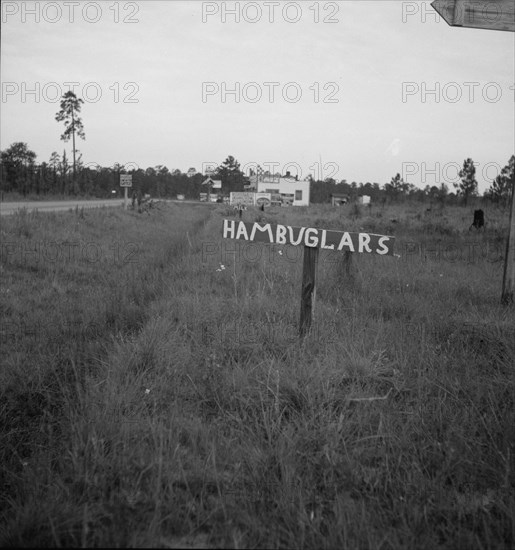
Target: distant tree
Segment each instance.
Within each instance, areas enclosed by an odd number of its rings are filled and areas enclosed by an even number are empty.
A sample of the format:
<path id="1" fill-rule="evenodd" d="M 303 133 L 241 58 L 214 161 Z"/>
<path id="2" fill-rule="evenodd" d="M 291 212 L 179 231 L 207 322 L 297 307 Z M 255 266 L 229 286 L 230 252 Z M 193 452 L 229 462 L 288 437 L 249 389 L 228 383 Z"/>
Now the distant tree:
<path id="1" fill-rule="evenodd" d="M 73 195 L 81 194 L 84 186 L 82 180 L 82 174 L 84 170 L 84 164 L 82 160 L 82 153 L 76 148 L 76 173 L 73 179 L 70 191 Z"/>
<path id="2" fill-rule="evenodd" d="M 340 182 L 335 185 L 334 189 L 334 193 L 339 194 L 346 194 L 350 196 L 353 191 L 352 190 L 351 186 L 347 181 L 346 179 L 342 179 Z"/>
<path id="3" fill-rule="evenodd" d="M 453 184 L 457 191 L 457 194 L 463 196 L 464 198 L 465 205 L 467 205 L 468 201 L 471 196 L 476 196 L 477 194 L 478 183 L 475 177 L 476 170 L 472 159 L 468 158 L 464 161 L 462 170 L 460 170 L 459 175 L 461 181 Z"/>
<path id="4" fill-rule="evenodd" d="M 61 179 L 61 193 L 64 194 L 66 190 L 66 183 L 68 175 L 69 169 L 69 165 L 68 160 L 66 154 L 66 150 L 63 150 L 63 154 L 60 166 L 59 167 L 59 172 Z"/>
<path id="5" fill-rule="evenodd" d="M 59 154 L 54 151 L 51 155 L 48 163 L 51 173 L 51 177 L 52 183 L 51 187 L 52 191 L 56 192 L 58 187 L 58 175 L 61 163 L 61 159 Z"/>
<path id="6" fill-rule="evenodd" d="M 364 183 L 366 184 L 361 184 L 361 190 L 364 195 L 366 195 L 370 196 L 372 201 L 374 201 L 375 196 L 374 198 L 375 193 L 372 184 L 369 182 Z"/>
<path id="7" fill-rule="evenodd" d="M 316 181 L 312 178 L 310 181 L 310 203 L 328 203 L 331 199 L 331 195 L 336 193 L 336 185 L 335 181 L 331 178 L 327 178 L 323 181 Z"/>
<path id="8" fill-rule="evenodd" d="M 48 163 L 43 161 L 39 166 L 37 170 L 36 191 L 38 195 L 41 193 L 45 193 L 50 189 L 48 184 L 51 179 L 50 177 L 51 171 L 49 167 Z"/>
<path id="9" fill-rule="evenodd" d="M 446 202 L 450 205 L 456 205 L 458 200 L 458 196 L 454 192 L 450 192 L 446 197 Z"/>
<path id="10" fill-rule="evenodd" d="M 161 175 L 166 175 L 170 173 L 168 168 L 166 166 L 162 165 L 156 165 L 155 169 L 158 174 Z"/>
<path id="11" fill-rule="evenodd" d="M 379 201 L 381 197 L 382 193 L 380 186 L 380 184 L 376 182 L 375 181 L 372 185 L 371 195 L 372 199 L 372 201 Z"/>
<path id="12" fill-rule="evenodd" d="M 414 199 L 423 200 L 424 198 L 424 192 L 419 188 L 413 184 L 409 183 L 406 183 L 403 191 L 408 195 L 410 199 Z"/>
<path id="13" fill-rule="evenodd" d="M 36 153 L 29 149 L 27 143 L 21 142 L 15 142 L 7 149 L 1 153 L 2 162 L 9 162 L 16 166 L 25 166 L 31 164 L 33 164 L 36 158 Z"/>
<path id="14" fill-rule="evenodd" d="M 485 196 L 496 202 L 503 204 L 505 206 L 507 205 L 511 196 L 511 192 L 515 175 L 515 155 L 512 155 L 507 165 L 503 168 L 501 172 L 493 181 L 489 189 L 485 192 Z"/>
<path id="15" fill-rule="evenodd" d="M 36 153 L 30 150 L 25 142 L 15 142 L 7 149 L 1 152 L 1 160 L 3 168 L 2 190 L 9 191 L 13 190 L 26 194 L 31 185 L 34 176 Z"/>
<path id="16" fill-rule="evenodd" d="M 79 189 L 81 193 L 87 196 L 94 196 L 98 190 L 96 188 L 97 184 L 97 171 L 89 167 L 83 166 L 82 162 L 78 162 L 79 174 Z"/>
<path id="17" fill-rule="evenodd" d="M 54 169 L 57 170 L 58 167 L 60 163 L 60 157 L 58 153 L 56 152 L 52 152 L 52 153 L 49 160 L 49 166 Z"/>
<path id="18" fill-rule="evenodd" d="M 64 142 L 68 142 L 71 136 L 73 147 L 73 180 L 75 183 L 76 167 L 76 158 L 75 137 L 76 133 L 81 139 L 85 139 L 83 124 L 79 114 L 81 110 L 81 105 L 85 102 L 81 99 L 77 98 L 73 91 L 69 91 L 63 95 L 60 105 L 60 111 L 56 113 L 55 120 L 59 122 L 64 122 L 65 130 L 61 137 Z"/>
<path id="19" fill-rule="evenodd" d="M 399 173 L 397 173 L 396 176 L 392 177 L 390 183 L 384 184 L 384 189 L 387 196 L 394 200 L 396 200 L 405 193 L 409 192 L 409 185 L 411 184 L 406 184 L 403 179 Z"/>
<path id="20" fill-rule="evenodd" d="M 449 193 L 449 189 L 447 185 L 443 182 L 440 186 L 438 194 L 438 199 L 442 207 L 443 207 L 444 204 L 447 198 Z"/>
<path id="21" fill-rule="evenodd" d="M 163 165 L 156 165 L 155 169 L 157 176 L 157 185 L 156 189 L 158 198 L 164 196 L 162 195 L 168 196 L 170 190 L 167 184 L 171 180 L 171 175 L 167 167 Z"/>
<path id="22" fill-rule="evenodd" d="M 117 162 L 115 162 L 113 166 L 113 172 L 115 172 L 118 174 L 119 174 L 123 171 L 124 167 L 124 166 Z"/>
<path id="23" fill-rule="evenodd" d="M 215 177 L 221 179 L 222 183 L 222 188 L 226 194 L 232 191 L 243 191 L 243 186 L 246 180 L 244 173 L 240 169 L 240 163 L 232 156 L 228 156 L 224 162 L 217 168 Z"/>

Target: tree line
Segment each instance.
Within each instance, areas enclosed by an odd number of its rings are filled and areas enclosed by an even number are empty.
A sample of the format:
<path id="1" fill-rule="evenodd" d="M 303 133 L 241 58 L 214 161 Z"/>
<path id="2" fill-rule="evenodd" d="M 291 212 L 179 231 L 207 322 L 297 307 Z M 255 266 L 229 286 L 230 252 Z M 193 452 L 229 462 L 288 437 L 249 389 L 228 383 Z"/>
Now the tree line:
<path id="1" fill-rule="evenodd" d="M 27 143 L 17 142 L 1 152 L 0 161 L 1 176 L 0 187 L 1 194 L 15 194 L 23 196 L 64 196 L 105 198 L 121 193 L 119 183 L 121 174 L 131 174 L 133 190 L 159 198 L 174 198 L 181 194 L 187 199 L 198 199 L 200 193 L 207 190 L 204 184 L 207 175 L 199 173 L 191 167 L 186 174 L 177 169 L 170 170 L 164 165 L 142 169 L 133 164 L 123 165 L 116 163 L 111 167 L 103 167 L 84 162 L 76 146 L 76 137 L 85 140 L 84 126 L 80 114 L 83 101 L 70 91 L 63 95 L 55 121 L 64 123 L 65 130 L 59 139 L 65 142 L 72 140 L 72 157 L 69 161 L 65 149 L 61 155 L 54 151 L 47 162 L 36 163 L 36 153 L 30 149 Z M 351 201 L 362 195 L 370 195 L 372 203 L 401 202 L 408 199 L 441 204 L 460 201 L 467 204 L 470 199 L 478 196 L 478 183 L 475 176 L 476 170 L 472 159 L 466 158 L 459 173 L 459 181 L 453 184 L 455 192 L 451 192 L 446 184 L 427 186 L 422 189 L 404 181 L 400 174 L 393 176 L 390 182 L 385 184 L 348 182 L 344 179 L 338 182 L 331 178 L 320 180 L 310 179 L 310 199 L 312 203 L 328 203 L 334 194 L 346 194 Z M 240 163 L 231 154 L 208 175 L 222 181 L 222 194 L 227 195 L 232 191 L 243 191 L 250 180 L 241 170 Z M 507 164 L 492 182 L 484 197 L 502 205 L 508 204 L 515 176 L 515 155 L 512 155 Z"/>
<path id="2" fill-rule="evenodd" d="M 1 152 L 1 175 L 0 190 L 2 194 L 13 193 L 24 197 L 45 196 L 59 196 L 105 198 L 122 194 L 119 184 L 121 174 L 131 174 L 133 190 L 158 198 L 174 198 L 178 195 L 183 195 L 185 199 L 198 200 L 201 192 L 208 192 L 204 182 L 208 176 L 191 168 L 186 172 L 176 169 L 170 170 L 163 165 L 142 169 L 133 165 L 125 166 L 117 163 L 110 167 L 103 167 L 84 163 L 80 154 L 76 157 L 75 171 L 64 150 L 62 156 L 54 151 L 47 162 L 36 163 L 36 155 L 26 143 L 18 142 Z M 436 204 L 462 203 L 467 204 L 471 198 L 478 197 L 477 183 L 474 164 L 471 159 L 466 159 L 459 174 L 460 180 L 456 185 L 453 193 L 444 182 L 439 186 L 427 186 L 422 189 L 404 181 L 400 174 L 393 176 L 390 182 L 385 184 L 348 182 L 344 179 L 340 181 L 330 178 L 323 180 L 310 179 L 310 202 L 315 203 L 329 203 L 333 194 L 345 195 L 352 201 L 363 195 L 368 195 L 374 203 L 396 203 L 411 200 Z M 222 193 L 226 195 L 233 191 L 243 191 L 250 180 L 241 170 L 238 161 L 231 155 L 223 162 L 210 173 L 211 177 L 222 181 Z M 492 182 L 484 197 L 503 206 L 508 205 L 515 172 L 515 156 L 512 156 L 501 172 Z"/>
<path id="3" fill-rule="evenodd" d="M 119 183 L 121 174 L 132 174 L 132 189 L 157 198 L 174 198 L 178 195 L 183 195 L 187 199 L 199 199 L 199 194 L 208 189 L 201 184 L 208 178 L 191 167 L 186 173 L 178 169 L 169 170 L 164 164 L 144 169 L 137 167 L 132 162 L 128 167 L 117 163 L 110 167 L 104 167 L 94 164 L 84 164 L 81 154 L 77 155 L 75 163 L 69 161 L 65 149 L 62 156 L 53 151 L 49 160 L 38 164 L 36 160 L 36 154 L 23 142 L 12 143 L 9 148 L 1 152 L 1 172 L 0 191 L 4 194 L 16 194 L 24 197 L 45 196 L 59 196 L 105 198 L 113 196 L 113 191 L 121 195 Z M 212 178 L 222 180 L 222 192 L 227 193 L 234 191 L 243 191 L 248 180 L 239 169 L 239 164 L 231 156 L 211 173 Z"/>

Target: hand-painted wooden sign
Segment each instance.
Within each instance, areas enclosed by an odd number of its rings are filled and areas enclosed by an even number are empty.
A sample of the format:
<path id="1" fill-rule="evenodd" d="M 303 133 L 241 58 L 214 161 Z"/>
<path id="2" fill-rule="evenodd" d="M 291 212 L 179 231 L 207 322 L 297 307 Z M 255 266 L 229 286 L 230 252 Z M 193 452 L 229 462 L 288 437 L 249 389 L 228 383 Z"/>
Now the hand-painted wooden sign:
<path id="1" fill-rule="evenodd" d="M 223 238 L 238 239 L 249 241 L 285 245 L 302 245 L 306 247 L 327 250 L 384 255 L 393 255 L 395 237 L 366 233 L 346 232 L 308 227 L 294 227 L 286 225 L 254 222 L 255 223 L 223 219 Z"/>
<path id="2" fill-rule="evenodd" d="M 254 222 L 255 223 L 223 219 L 223 238 L 238 239 L 255 242 L 285 245 L 304 245 L 303 273 L 301 293 L 300 332 L 301 339 L 307 334 L 311 325 L 314 306 L 316 270 L 319 249 L 336 251 L 385 255 L 393 255 L 394 237 L 367 233 L 346 232 L 308 227 L 294 227 L 286 225 Z"/>
<path id="3" fill-rule="evenodd" d="M 515 0 L 434 0 L 431 5 L 446 22 L 452 26 L 456 26 L 494 30 L 508 31 L 515 32 Z"/>

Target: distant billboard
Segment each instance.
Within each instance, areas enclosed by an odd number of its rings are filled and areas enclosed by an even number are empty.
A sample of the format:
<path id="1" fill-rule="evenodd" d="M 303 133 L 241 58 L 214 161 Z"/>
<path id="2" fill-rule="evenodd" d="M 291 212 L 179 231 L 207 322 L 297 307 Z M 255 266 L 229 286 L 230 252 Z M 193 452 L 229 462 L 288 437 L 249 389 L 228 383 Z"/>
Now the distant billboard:
<path id="1" fill-rule="evenodd" d="M 265 207 L 271 206 L 272 198 L 272 193 L 259 192 L 255 194 L 255 202 L 256 206 L 267 206 Z"/>
<path id="2" fill-rule="evenodd" d="M 230 205 L 237 205 L 241 204 L 247 206 L 255 206 L 255 193 L 251 192 L 230 192 Z"/>
<path id="3" fill-rule="evenodd" d="M 230 192 L 230 204 L 233 205 L 258 206 L 270 206 L 272 201 L 272 197 L 271 193 L 263 192 Z"/>

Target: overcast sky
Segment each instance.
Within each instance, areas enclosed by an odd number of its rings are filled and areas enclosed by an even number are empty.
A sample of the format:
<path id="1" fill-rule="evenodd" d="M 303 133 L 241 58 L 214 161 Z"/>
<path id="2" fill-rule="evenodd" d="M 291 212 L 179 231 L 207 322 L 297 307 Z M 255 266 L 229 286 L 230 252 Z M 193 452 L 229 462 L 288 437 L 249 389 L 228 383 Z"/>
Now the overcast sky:
<path id="1" fill-rule="evenodd" d="M 161 165 L 186 171 L 191 166 L 200 171 L 207 162 L 220 163 L 231 154 L 241 163 L 276 164 L 274 172 L 301 166 L 302 174 L 384 184 L 399 171 L 410 182 L 421 186 L 456 182 L 456 166 L 469 156 L 477 163 L 477 176 L 481 193 L 514 152 L 515 33 L 449 27 L 426 2 L 379 1 L 301 2 L 238 2 L 164 1 L 108 2 L 2 2 L 1 67 L 2 92 L 0 145 L 3 150 L 16 141 L 25 141 L 41 161 L 48 160 L 53 151 L 70 153 L 71 144 L 61 142 L 62 125 L 53 119 L 60 106 L 56 97 L 69 89 L 65 83 L 76 82 L 75 92 L 86 101 L 81 111 L 87 140 L 77 142 L 85 162 L 108 166 L 129 163 L 142 167 Z M 231 11 L 239 4 L 237 23 Z M 325 168 L 320 175 L 320 158 Z"/>

